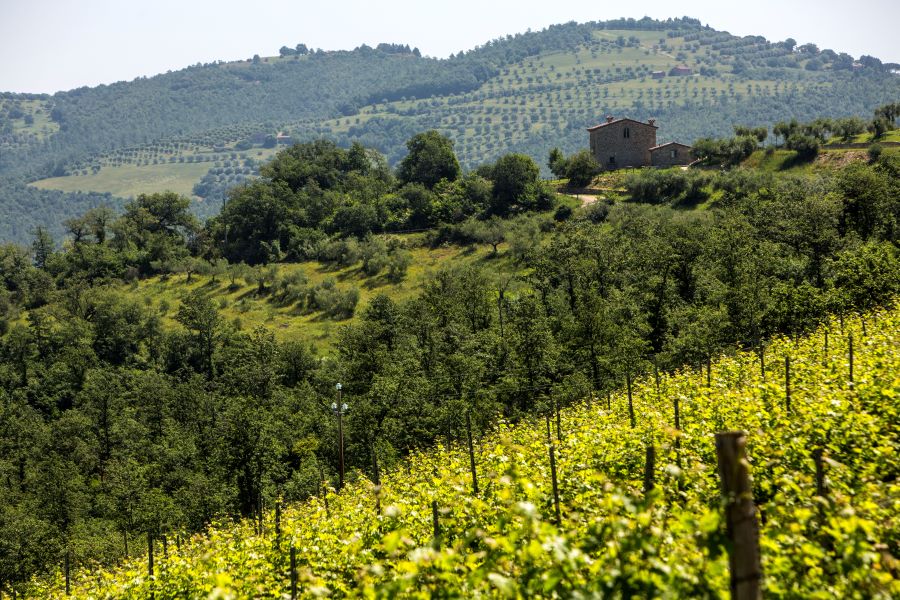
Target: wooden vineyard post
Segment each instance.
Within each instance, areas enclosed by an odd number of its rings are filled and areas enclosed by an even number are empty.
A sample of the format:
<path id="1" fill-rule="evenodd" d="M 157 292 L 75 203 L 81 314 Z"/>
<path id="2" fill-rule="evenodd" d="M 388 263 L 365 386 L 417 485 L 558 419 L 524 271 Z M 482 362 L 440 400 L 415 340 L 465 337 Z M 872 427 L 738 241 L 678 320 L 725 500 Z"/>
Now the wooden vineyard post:
<path id="1" fill-rule="evenodd" d="M 716 449 L 722 493 L 725 501 L 725 511 L 727 534 L 730 542 L 729 551 L 729 558 L 731 598 L 735 600 L 760 600 L 762 574 L 759 545 L 759 528 L 756 509 L 753 502 L 748 465 L 745 452 L 746 436 L 744 432 L 738 431 L 715 433 Z"/>
<path id="2" fill-rule="evenodd" d="M 643 490 L 645 497 L 653 490 L 655 483 L 655 446 L 651 443 L 646 446 L 644 478 L 644 485 Z"/>
<path id="3" fill-rule="evenodd" d="M 829 349 L 829 334 L 828 329 L 825 329 L 824 334 L 824 354 L 827 356 Z"/>
<path id="4" fill-rule="evenodd" d="M 680 431 L 680 403 L 679 398 L 676 394 L 673 401 L 674 405 L 674 427 L 676 431 L 676 435 L 674 444 L 676 453 L 676 463 L 679 468 L 681 467 L 681 446 L 680 442 L 681 438 Z"/>
<path id="5" fill-rule="evenodd" d="M 153 586 L 154 566 L 154 542 L 152 534 L 149 530 L 147 534 L 148 554 L 148 576 L 151 590 L 150 595 L 151 600 L 154 598 Z"/>
<path id="6" fill-rule="evenodd" d="M 606 400 L 607 400 L 606 405 L 607 411 L 611 411 L 611 391 L 607 391 Z"/>
<path id="7" fill-rule="evenodd" d="M 433 529 L 433 545 L 436 550 L 440 548 L 440 527 L 438 505 L 436 500 L 433 500 L 431 504 L 432 513 Z"/>
<path id="8" fill-rule="evenodd" d="M 707 388 L 711 388 L 711 357 L 707 355 L 706 362 L 706 382 Z"/>
<path id="9" fill-rule="evenodd" d="M 547 441 L 548 444 L 552 444 L 552 437 L 550 419 L 550 414 L 546 412 L 545 417 L 545 421 Z"/>
<path id="10" fill-rule="evenodd" d="M 561 418 L 559 400 L 557 396 L 554 396 L 555 415 L 556 423 L 556 429 L 557 441 L 561 441 Z"/>
<path id="11" fill-rule="evenodd" d="M 555 446 L 551 443 L 549 446 L 549 453 L 551 472 L 551 477 L 554 505 L 555 521 L 557 526 L 561 526 L 561 519 L 560 504 L 558 486 L 557 472 L 555 454 Z"/>
<path id="12" fill-rule="evenodd" d="M 785 355 L 785 395 L 786 393 L 785 402 L 786 412 L 790 414 L 791 408 L 791 399 L 790 376 L 790 357 Z"/>
<path id="13" fill-rule="evenodd" d="M 71 596 L 70 577 L 70 550 L 67 545 L 65 556 L 65 560 L 64 564 L 65 574 L 65 596 Z"/>
<path id="14" fill-rule="evenodd" d="M 813 456 L 815 464 L 816 491 L 816 495 L 821 498 L 826 498 L 826 488 L 824 475 L 823 452 L 822 448 L 818 448 L 813 451 Z"/>
<path id="15" fill-rule="evenodd" d="M 633 407 L 632 388 L 632 382 L 630 370 L 626 376 L 627 391 L 628 401 L 628 410 L 629 414 L 630 426 L 633 430 L 636 426 L 634 411 Z"/>
<path id="16" fill-rule="evenodd" d="M 320 464 L 319 468 L 321 485 L 320 487 L 323 501 L 326 511 L 326 515 L 330 518 L 330 508 L 328 499 L 327 494 L 327 489 L 324 471 Z"/>
<path id="17" fill-rule="evenodd" d="M 654 355 L 653 359 L 654 373 L 657 401 L 661 398 L 660 388 L 660 375 L 656 355 Z"/>
<path id="18" fill-rule="evenodd" d="M 853 336 L 854 335 L 850 334 L 848 340 L 849 367 L 849 381 L 852 385 L 854 381 L 854 357 Z"/>
<path id="19" fill-rule="evenodd" d="M 264 516 L 263 511 L 264 509 L 262 492 L 261 490 L 257 500 L 258 510 L 258 520 L 259 534 L 261 537 L 264 533 Z"/>
<path id="20" fill-rule="evenodd" d="M 291 600 L 296 600 L 297 596 L 297 570 L 296 549 L 292 541 L 290 548 L 290 596 Z"/>
<path id="21" fill-rule="evenodd" d="M 473 441 L 470 414 L 467 410 L 466 415 L 466 423 L 468 447 L 473 488 L 473 494 L 477 495 L 479 493 L 477 475 L 475 458 L 474 453 Z"/>
<path id="22" fill-rule="evenodd" d="M 275 525 L 276 547 L 280 548 L 281 530 L 281 497 L 279 496 L 276 501 L 275 508 Z"/>
<path id="23" fill-rule="evenodd" d="M 374 444 L 374 440 L 371 444 L 371 451 L 372 455 L 373 469 L 374 482 L 377 486 L 381 484 L 380 476 L 380 472 L 375 442 Z"/>
<path id="24" fill-rule="evenodd" d="M 765 381 L 765 348 L 764 344 L 760 344 L 759 354 L 760 358 L 760 372 L 762 380 Z"/>
<path id="25" fill-rule="evenodd" d="M 381 487 L 380 472 L 376 450 L 376 446 L 373 440 L 371 444 L 371 450 L 373 466 L 374 489 L 375 497 L 376 516 L 381 514 Z"/>

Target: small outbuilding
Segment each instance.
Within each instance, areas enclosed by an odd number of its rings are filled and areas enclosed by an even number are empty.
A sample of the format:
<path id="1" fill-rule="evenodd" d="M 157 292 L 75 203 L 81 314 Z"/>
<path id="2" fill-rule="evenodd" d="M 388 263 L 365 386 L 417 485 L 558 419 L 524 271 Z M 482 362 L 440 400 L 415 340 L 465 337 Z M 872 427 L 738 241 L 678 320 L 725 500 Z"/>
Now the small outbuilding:
<path id="1" fill-rule="evenodd" d="M 651 162 L 651 165 L 655 167 L 668 167 L 689 165 L 694 159 L 691 146 L 677 142 L 669 142 L 664 144 L 654 146 L 649 149 Z"/>

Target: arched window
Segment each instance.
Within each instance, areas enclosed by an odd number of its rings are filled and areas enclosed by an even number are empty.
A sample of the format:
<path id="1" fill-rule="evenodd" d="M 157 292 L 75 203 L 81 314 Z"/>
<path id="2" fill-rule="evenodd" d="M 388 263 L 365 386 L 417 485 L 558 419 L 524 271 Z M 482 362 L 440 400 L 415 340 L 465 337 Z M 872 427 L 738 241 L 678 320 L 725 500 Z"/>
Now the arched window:
<path id="1" fill-rule="evenodd" d="M 627 126 L 625 129 L 624 127 L 623 136 L 625 138 L 630 138 L 630 130 Z"/>

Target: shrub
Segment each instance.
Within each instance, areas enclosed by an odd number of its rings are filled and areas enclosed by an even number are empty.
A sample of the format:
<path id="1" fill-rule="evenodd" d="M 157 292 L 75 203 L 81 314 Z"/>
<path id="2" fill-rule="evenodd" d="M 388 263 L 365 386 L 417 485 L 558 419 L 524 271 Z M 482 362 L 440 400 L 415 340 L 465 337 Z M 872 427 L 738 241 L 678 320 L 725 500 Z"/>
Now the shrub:
<path id="1" fill-rule="evenodd" d="M 361 252 L 360 245 L 357 239 L 353 236 L 346 238 L 333 240 L 325 244 L 319 254 L 319 258 L 326 262 L 335 262 L 342 266 L 349 266 L 354 264 L 360 260 Z"/>
<path id="2" fill-rule="evenodd" d="M 333 278 L 328 278 L 313 289 L 310 294 L 310 304 L 332 318 L 345 319 L 352 317 L 359 300 L 359 290 L 355 287 L 351 287 L 345 290 L 338 288 Z"/>
<path id="3" fill-rule="evenodd" d="M 387 260 L 388 272 L 388 278 L 392 283 L 397 283 L 403 280 L 406 276 L 408 268 L 412 261 L 411 255 L 406 249 L 398 248 L 390 253 Z"/>
<path id="4" fill-rule="evenodd" d="M 581 208 L 580 211 L 580 217 L 589 221 L 592 223 L 597 224 L 604 222 L 608 216 L 612 203 L 609 199 L 603 198 L 598 198 L 596 201 Z"/>
<path id="5" fill-rule="evenodd" d="M 798 160 L 811 160 L 817 156 L 820 148 L 820 141 L 815 137 L 810 135 L 799 133 L 795 133 L 788 137 L 786 144 L 786 148 L 796 151 Z"/>
<path id="6" fill-rule="evenodd" d="M 871 162 L 876 162 L 880 158 L 883 153 L 883 146 L 878 143 L 873 143 L 867 150 L 869 158 Z"/>
<path id="7" fill-rule="evenodd" d="M 387 252 L 387 247 L 384 241 L 377 237 L 370 236 L 361 246 L 360 251 L 362 262 L 362 269 L 367 276 L 375 276 L 385 267 L 388 261 Z"/>
<path id="8" fill-rule="evenodd" d="M 554 219 L 558 222 L 562 222 L 567 220 L 571 217 L 573 213 L 573 209 L 568 205 L 561 204 L 557 208 L 554 214 Z"/>
<path id="9" fill-rule="evenodd" d="M 568 158 L 566 164 L 565 173 L 569 180 L 570 185 L 578 187 L 583 187 L 588 185 L 593 181 L 594 177 L 600 173 L 600 167 L 591 152 L 587 150 L 583 150 Z"/>

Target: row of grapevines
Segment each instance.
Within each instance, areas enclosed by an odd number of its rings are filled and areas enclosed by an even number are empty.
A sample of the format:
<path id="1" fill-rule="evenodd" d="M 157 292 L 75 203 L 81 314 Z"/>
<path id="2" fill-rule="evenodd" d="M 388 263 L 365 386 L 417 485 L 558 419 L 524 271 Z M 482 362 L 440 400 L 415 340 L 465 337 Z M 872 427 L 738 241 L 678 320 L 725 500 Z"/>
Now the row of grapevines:
<path id="1" fill-rule="evenodd" d="M 834 320 L 806 338 L 773 340 L 762 353 L 744 352 L 718 359 L 707 372 L 688 370 L 635 382 L 632 399 L 637 425 L 630 427 L 626 392 L 562 410 L 559 429 L 540 419 L 511 426 L 502 423 L 475 446 L 480 492 L 474 495 L 467 447 L 440 447 L 416 454 L 377 486 L 359 476 L 342 490 L 283 510 L 281 537 L 271 525 L 260 535 L 252 522 L 220 524 L 157 557 L 155 576 L 148 578 L 145 556 L 111 569 L 83 570 L 74 578 L 74 596 L 90 598 L 290 598 L 289 555 L 294 546 L 299 597 L 622 597 L 726 597 L 730 586 L 713 433 L 735 428 L 747 431 L 755 500 L 759 508 L 765 595 L 776 598 L 900 598 L 900 481 L 900 312 L 897 308 L 843 321 Z M 557 461 L 562 522 L 555 524 L 548 449 L 551 438 Z M 62 576 L 33 583 L 33 596 L 63 597 Z M 651 443 L 656 450 L 655 486 L 644 493 L 645 452 Z M 814 453 L 823 456 L 826 492 L 817 496 Z M 435 539 L 433 504 L 437 507 L 439 534 Z M 791 363 L 788 395 L 785 368 L 786 356 Z M 681 423 L 673 423 L 676 401 Z M 850 343 L 854 345 L 852 382 Z"/>

